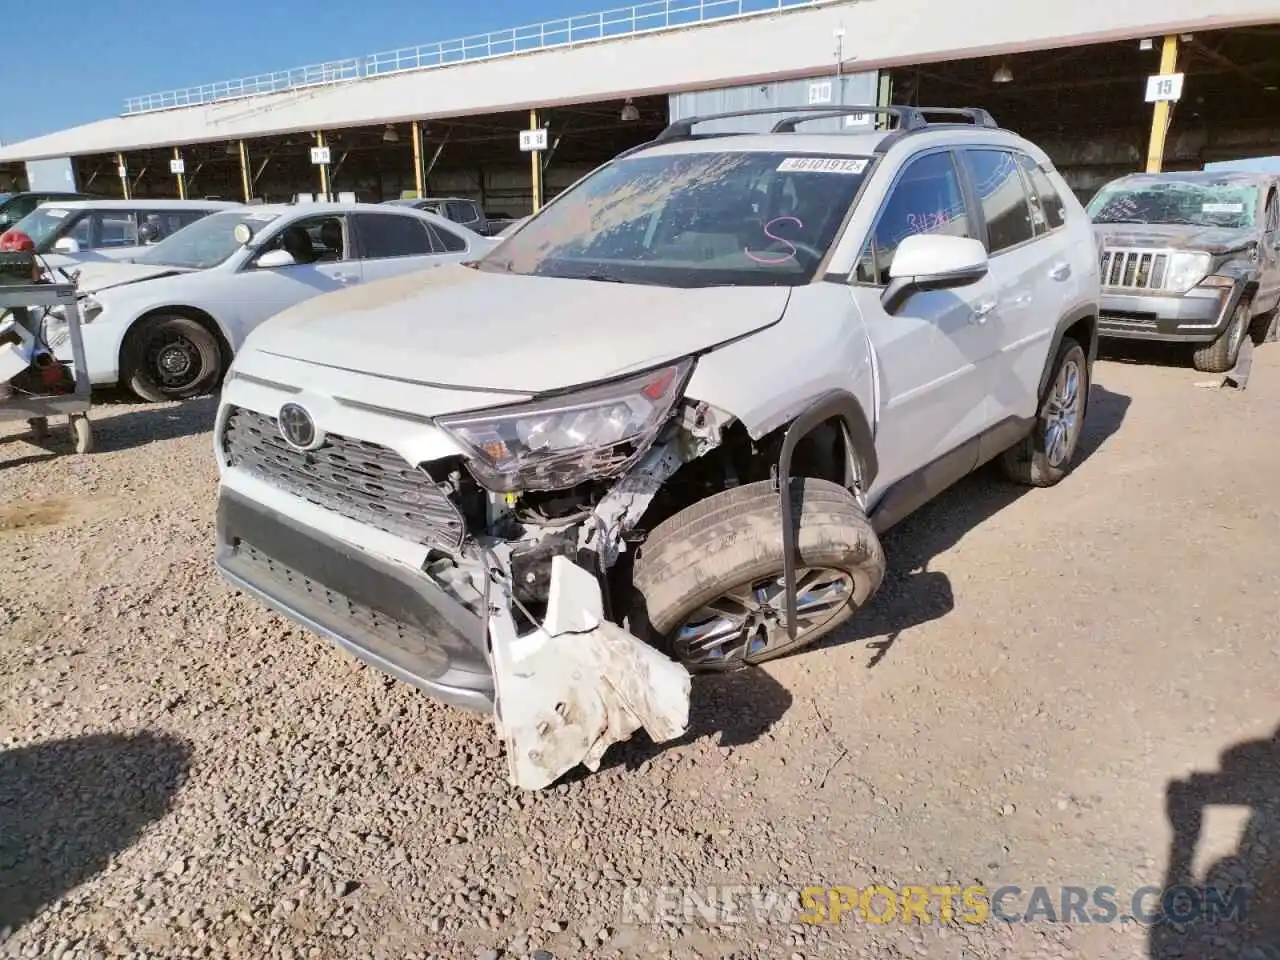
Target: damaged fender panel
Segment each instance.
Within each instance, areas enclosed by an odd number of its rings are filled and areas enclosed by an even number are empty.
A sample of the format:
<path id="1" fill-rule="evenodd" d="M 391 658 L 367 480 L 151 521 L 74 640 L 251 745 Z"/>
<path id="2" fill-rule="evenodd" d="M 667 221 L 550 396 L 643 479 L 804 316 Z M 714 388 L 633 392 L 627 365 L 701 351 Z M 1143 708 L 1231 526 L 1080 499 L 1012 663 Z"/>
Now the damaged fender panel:
<path id="1" fill-rule="evenodd" d="M 604 617 L 600 589 L 594 575 L 562 556 L 553 557 L 546 621 L 536 631 L 518 638 L 512 613 L 509 577 L 501 570 L 490 569 L 493 592 L 489 618 L 490 656 L 495 682 L 495 719 L 506 746 L 511 783 L 532 791 L 549 786 L 580 763 L 595 772 L 607 748 L 643 727 L 655 743 L 675 739 L 688 728 L 691 679 L 685 668 Z"/>

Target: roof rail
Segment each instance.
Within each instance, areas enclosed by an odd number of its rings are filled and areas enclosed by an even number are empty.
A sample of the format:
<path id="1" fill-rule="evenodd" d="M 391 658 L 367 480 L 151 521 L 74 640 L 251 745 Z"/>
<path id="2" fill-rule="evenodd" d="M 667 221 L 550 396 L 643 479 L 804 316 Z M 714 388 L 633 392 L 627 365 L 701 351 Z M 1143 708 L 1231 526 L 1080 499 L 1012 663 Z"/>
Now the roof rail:
<path id="1" fill-rule="evenodd" d="M 698 138 L 693 132 L 693 126 L 711 121 L 744 117 L 791 114 L 777 122 L 771 129 L 771 133 L 794 133 L 799 123 L 863 114 L 892 117 L 898 121 L 894 133 L 903 134 L 930 128 L 927 115 L 964 118 L 976 126 L 998 129 L 998 125 L 989 112 L 980 108 L 923 107 L 907 105 L 874 106 L 869 105 L 836 105 L 799 107 L 758 108 L 695 116 L 671 122 L 651 143 L 659 143 Z M 733 134 L 726 133 L 703 136 L 724 136 Z"/>
<path id="2" fill-rule="evenodd" d="M 771 133 L 794 133 L 797 124 L 824 119 L 834 119 L 848 116 L 872 114 L 892 117 L 897 120 L 899 130 L 911 130 L 922 129 L 928 125 L 920 110 L 911 106 L 892 105 L 887 106 L 849 105 L 800 108 L 790 108 L 802 112 L 779 121 L 772 129 Z"/>

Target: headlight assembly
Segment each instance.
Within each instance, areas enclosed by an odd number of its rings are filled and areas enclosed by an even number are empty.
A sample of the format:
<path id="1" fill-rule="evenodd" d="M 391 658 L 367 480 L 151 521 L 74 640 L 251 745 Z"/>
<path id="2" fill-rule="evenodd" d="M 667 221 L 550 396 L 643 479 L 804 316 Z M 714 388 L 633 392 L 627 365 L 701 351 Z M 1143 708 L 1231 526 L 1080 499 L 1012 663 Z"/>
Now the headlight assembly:
<path id="1" fill-rule="evenodd" d="M 470 451 L 469 468 L 479 484 L 494 492 L 540 491 L 566 489 L 589 479 L 600 479 L 620 474 L 642 456 L 661 429 L 682 392 L 694 364 L 689 359 L 632 377 L 527 404 L 439 418 L 436 422 Z"/>
<path id="2" fill-rule="evenodd" d="M 1178 252 L 1171 255 L 1164 287 L 1171 292 L 1181 295 L 1195 287 L 1207 274 L 1212 264 L 1212 258 L 1208 253 L 1194 252 Z"/>

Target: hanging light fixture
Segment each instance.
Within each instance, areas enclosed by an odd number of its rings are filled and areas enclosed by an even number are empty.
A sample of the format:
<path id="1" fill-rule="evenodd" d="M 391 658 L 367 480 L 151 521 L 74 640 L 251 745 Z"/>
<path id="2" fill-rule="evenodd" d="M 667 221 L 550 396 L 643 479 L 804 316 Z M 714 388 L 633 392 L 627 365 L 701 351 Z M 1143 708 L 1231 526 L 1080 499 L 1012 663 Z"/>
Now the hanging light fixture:
<path id="1" fill-rule="evenodd" d="M 400 138 L 397 130 L 393 124 L 387 124 L 382 137 L 382 143 L 398 143 Z"/>
<path id="2" fill-rule="evenodd" d="M 634 104 L 632 98 L 628 97 L 625 102 L 620 115 L 623 122 L 633 122 L 640 119 L 640 114 L 638 109 Z"/>
<path id="3" fill-rule="evenodd" d="M 994 73 L 992 79 L 993 83 L 1002 84 L 1011 83 L 1014 78 L 1013 73 L 1007 61 L 1004 61 Z"/>

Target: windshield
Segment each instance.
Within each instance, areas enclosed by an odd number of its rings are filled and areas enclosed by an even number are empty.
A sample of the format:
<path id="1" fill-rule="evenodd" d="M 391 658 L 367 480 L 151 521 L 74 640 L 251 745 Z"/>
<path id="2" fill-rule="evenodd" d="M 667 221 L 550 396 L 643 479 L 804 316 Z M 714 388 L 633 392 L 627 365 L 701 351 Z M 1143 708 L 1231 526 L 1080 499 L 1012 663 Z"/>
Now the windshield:
<path id="1" fill-rule="evenodd" d="M 772 152 L 708 153 L 629 157 L 605 167 L 556 200 L 481 262 L 480 269 L 531 275 L 689 287 L 721 285 L 796 285 L 810 282 L 833 241 L 871 165 L 870 158 L 789 155 Z"/>
<path id="2" fill-rule="evenodd" d="M 23 233 L 30 237 L 37 251 L 46 252 L 62 226 L 73 216 L 74 211 L 54 206 L 42 206 L 35 209 L 10 227 L 12 230 Z"/>
<path id="3" fill-rule="evenodd" d="M 1120 184 L 1102 189 L 1089 204 L 1089 213 L 1094 223 L 1190 224 L 1199 226 L 1240 228 L 1254 226 L 1258 192 L 1256 185 L 1230 181 L 1208 182 L 1167 181 L 1137 184 Z"/>
<path id="4" fill-rule="evenodd" d="M 248 223 L 255 235 L 279 215 L 239 211 L 229 211 L 209 215 L 179 230 L 134 259 L 134 263 L 195 269 L 207 269 L 221 264 L 243 245 L 234 236 L 235 227 L 241 223 Z"/>

